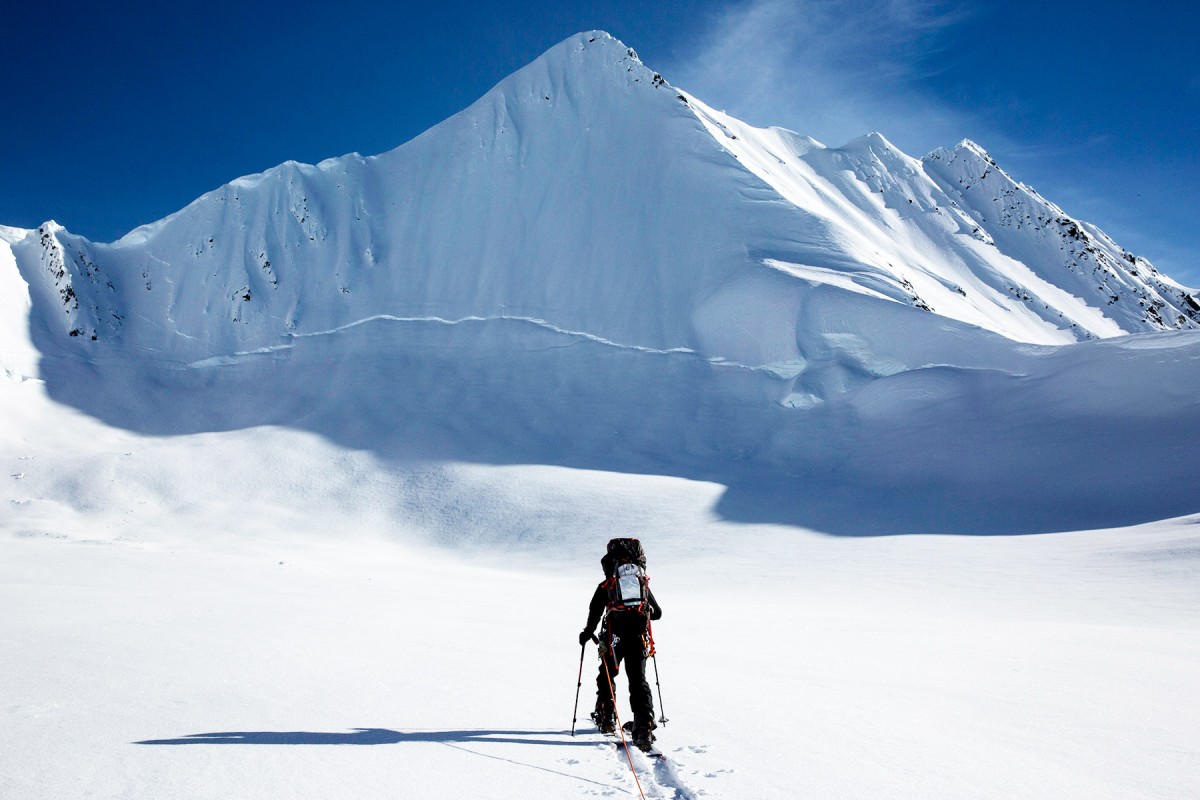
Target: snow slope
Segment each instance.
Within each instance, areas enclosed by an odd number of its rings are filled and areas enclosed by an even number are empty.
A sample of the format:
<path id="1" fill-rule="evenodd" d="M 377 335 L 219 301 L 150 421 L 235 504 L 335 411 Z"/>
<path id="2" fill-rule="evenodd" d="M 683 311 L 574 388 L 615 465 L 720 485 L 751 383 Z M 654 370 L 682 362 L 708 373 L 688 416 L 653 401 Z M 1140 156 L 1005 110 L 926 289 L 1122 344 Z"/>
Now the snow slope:
<path id="1" fill-rule="evenodd" d="M 1134 528 L 1021 537 L 828 537 L 802 528 L 729 523 L 714 512 L 722 487 L 680 479 L 529 466 L 434 465 L 402 469 L 303 432 L 273 427 L 182 437 L 142 436 L 54 405 L 38 381 L 0 383 L 0 413 L 19 424 L 0 428 L 0 669 L 7 678 L 0 718 L 0 792 L 6 798 L 332 798 L 369 797 L 488 798 L 637 797 L 627 764 L 586 722 L 568 734 L 580 652 L 576 643 L 606 538 L 635 531 L 647 543 L 653 586 L 667 613 L 655 628 L 665 725 L 658 733 L 670 767 L 635 760 L 646 796 L 662 798 L 1183 798 L 1200 791 L 1193 666 L 1200 655 L 1200 531 L 1196 516 Z M 579 711 L 586 718 L 596 661 L 589 647 Z"/>

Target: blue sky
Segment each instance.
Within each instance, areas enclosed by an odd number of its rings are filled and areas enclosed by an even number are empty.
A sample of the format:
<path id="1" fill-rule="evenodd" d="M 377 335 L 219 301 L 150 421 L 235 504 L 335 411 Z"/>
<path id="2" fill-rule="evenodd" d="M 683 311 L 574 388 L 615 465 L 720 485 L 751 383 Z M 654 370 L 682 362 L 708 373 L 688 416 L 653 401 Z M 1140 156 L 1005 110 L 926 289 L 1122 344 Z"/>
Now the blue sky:
<path id="1" fill-rule="evenodd" d="M 1200 10 L 1190 4 L 984 2 L 757 0 L 738 2 L 490 2 L 300 4 L 249 0 L 189 6 L 144 2 L 33 4 L 6 9 L 7 40 L 0 56 L 5 88 L 0 113 L 0 224 L 32 227 L 51 217 L 94 240 L 106 241 L 179 209 L 206 190 L 289 159 L 311 162 L 353 151 L 371 155 L 397 146 L 472 102 L 499 80 L 574 32 L 600 27 L 621 38 L 670 81 L 753 124 L 786 126 L 834 145 L 876 129 L 913 156 L 970 137 L 986 147 L 1006 170 L 1076 216 L 1096 223 L 1122 244 L 1192 287 L 1200 286 L 1200 228 L 1195 185 L 1200 178 L 1200 60 L 1189 54 L 1200 31 Z"/>

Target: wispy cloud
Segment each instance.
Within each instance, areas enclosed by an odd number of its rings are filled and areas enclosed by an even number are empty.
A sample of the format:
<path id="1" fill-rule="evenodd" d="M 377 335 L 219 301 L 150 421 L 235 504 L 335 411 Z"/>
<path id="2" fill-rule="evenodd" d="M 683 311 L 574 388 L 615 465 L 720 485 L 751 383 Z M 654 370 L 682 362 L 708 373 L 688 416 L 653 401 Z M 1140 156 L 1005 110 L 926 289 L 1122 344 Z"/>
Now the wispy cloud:
<path id="1" fill-rule="evenodd" d="M 712 18 L 690 51 L 675 64 L 669 78 L 706 101 L 754 124 L 784 126 L 834 145 L 878 129 L 904 149 L 920 154 L 938 145 L 953 144 L 965 136 L 981 136 L 982 123 L 969 113 L 940 101 L 918 85 L 933 67 L 931 57 L 945 44 L 944 34 L 965 18 L 964 13 L 934 0 L 750 0 L 727 7 Z"/>

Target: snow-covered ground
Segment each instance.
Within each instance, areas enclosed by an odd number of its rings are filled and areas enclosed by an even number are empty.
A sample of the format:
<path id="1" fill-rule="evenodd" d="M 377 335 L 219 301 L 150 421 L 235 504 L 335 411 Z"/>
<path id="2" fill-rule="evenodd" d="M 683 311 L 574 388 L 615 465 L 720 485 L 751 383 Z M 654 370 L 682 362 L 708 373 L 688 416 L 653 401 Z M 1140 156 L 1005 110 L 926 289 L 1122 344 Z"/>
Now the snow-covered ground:
<path id="1" fill-rule="evenodd" d="M 579 650 L 575 643 L 608 536 L 638 534 L 648 547 L 653 585 L 667 612 L 655 629 L 667 726 L 659 732 L 666 766 L 634 756 L 647 797 L 812 798 L 1188 798 L 1200 792 L 1195 678 L 1200 648 L 1200 517 L 1113 530 L 1010 537 L 932 536 L 837 538 L 787 526 L 734 524 L 713 513 L 722 487 L 684 479 L 532 466 L 391 466 L 303 431 L 273 428 L 159 438 L 113 428 L 50 402 L 40 381 L 3 381 L 0 522 L 0 671 L 6 679 L 0 726 L 0 793 L 6 798 L 512 797 L 637 796 L 629 766 L 585 721 L 569 736 Z M 586 721 L 596 660 L 588 647 L 579 714 Z"/>

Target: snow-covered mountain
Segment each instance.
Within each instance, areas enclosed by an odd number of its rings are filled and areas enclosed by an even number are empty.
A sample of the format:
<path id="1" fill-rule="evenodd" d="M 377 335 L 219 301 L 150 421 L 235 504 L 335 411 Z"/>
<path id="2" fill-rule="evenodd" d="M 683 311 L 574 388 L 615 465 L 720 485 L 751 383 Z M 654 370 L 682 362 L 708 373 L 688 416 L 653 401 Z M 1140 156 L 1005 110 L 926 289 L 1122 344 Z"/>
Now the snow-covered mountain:
<path id="1" fill-rule="evenodd" d="M 1190 510 L 1180 488 L 1196 478 L 1196 468 L 1174 437 L 1198 420 L 1194 354 L 1200 343 L 1200 304 L 1189 291 L 1009 176 L 971 141 L 914 160 L 875 132 L 836 149 L 779 128 L 756 129 L 713 109 L 644 66 L 632 50 L 605 33 L 574 35 L 505 80 L 469 108 L 380 157 L 343 156 L 313 166 L 291 163 L 222 186 L 175 214 L 110 244 L 95 244 L 50 222 L 33 231 L 3 230 L 0 261 L 14 325 L 4 352 L 12 375 L 28 375 L 31 352 L 52 396 L 116 425 L 152 433 L 184 433 L 277 424 L 314 430 L 340 443 L 395 458 L 548 464 L 702 478 L 731 488 L 721 508 L 728 516 L 777 518 L 801 508 L 810 526 L 846 526 L 843 509 L 823 517 L 820 504 L 867 486 L 880 520 L 892 525 L 899 510 L 941 503 L 968 517 L 983 508 L 1022 529 L 1112 521 Z M 1016 490 L 1027 498 L 1018 509 L 996 503 Z M 914 507 L 907 494 L 915 485 L 932 494 Z"/>
<path id="2" fill-rule="evenodd" d="M 310 166 L 291 162 L 223 186 L 162 221 L 140 228 L 113 244 L 95 244 L 48 222 L 14 246 L 22 271 L 43 306 L 47 338 L 74 337 L 83 354 L 120 348 L 183 362 L 234 354 L 384 316 L 457 320 L 475 317 L 522 319 L 632 347 L 694 350 L 708 357 L 794 370 L 802 360 L 794 335 L 804 298 L 829 289 L 910 306 L 1025 342 L 1051 344 L 1137 332 L 1200 327 L 1200 304 L 1182 287 L 1003 172 L 982 149 L 968 141 L 916 161 L 874 133 L 835 149 L 782 129 L 755 129 L 705 106 L 643 65 L 632 50 L 605 33 L 572 36 L 507 79 L 466 110 L 397 149 L 377 157 L 344 156 Z"/>

